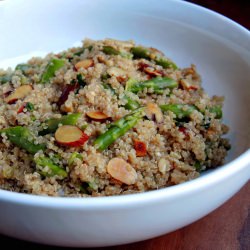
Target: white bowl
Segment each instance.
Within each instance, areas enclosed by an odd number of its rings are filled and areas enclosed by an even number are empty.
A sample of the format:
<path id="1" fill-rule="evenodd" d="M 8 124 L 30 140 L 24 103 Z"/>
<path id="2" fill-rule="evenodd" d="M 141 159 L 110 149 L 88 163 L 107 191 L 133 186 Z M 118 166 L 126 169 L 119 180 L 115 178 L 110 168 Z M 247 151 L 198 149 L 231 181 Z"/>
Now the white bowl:
<path id="1" fill-rule="evenodd" d="M 216 94 L 225 96 L 224 120 L 231 128 L 229 137 L 233 146 L 227 159 L 227 164 L 206 174 L 195 180 L 175 186 L 139 194 L 113 197 L 93 198 L 55 198 L 21 194 L 0 190 L 0 233 L 29 241 L 62 246 L 105 246 L 128 243 L 147 239 L 173 231 L 197 220 L 214 210 L 237 192 L 250 179 L 250 114 L 249 110 L 250 90 L 250 32 L 227 18 L 205 9 L 182 1 L 128 0 L 71 1 L 63 0 L 20 0 L 0 2 L 0 52 L 0 67 L 12 66 L 34 55 L 43 55 L 51 51 L 59 51 L 70 47 L 84 38 L 102 39 L 107 37 L 119 39 L 133 39 L 138 43 L 160 48 L 181 67 L 188 66 L 192 63 L 196 64 L 203 78 L 203 85 L 210 95 Z"/>

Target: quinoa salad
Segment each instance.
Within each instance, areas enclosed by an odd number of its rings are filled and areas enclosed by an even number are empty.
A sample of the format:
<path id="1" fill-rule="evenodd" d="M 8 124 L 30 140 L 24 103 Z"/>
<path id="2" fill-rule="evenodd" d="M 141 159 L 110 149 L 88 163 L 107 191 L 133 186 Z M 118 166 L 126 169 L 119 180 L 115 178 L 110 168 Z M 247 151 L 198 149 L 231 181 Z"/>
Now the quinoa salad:
<path id="1" fill-rule="evenodd" d="M 217 96 L 209 97 L 201 86 L 201 79 L 194 64 L 186 68 L 179 68 L 175 63 L 156 48 L 137 45 L 132 41 L 120 41 L 109 39 L 98 41 L 86 39 L 81 47 L 74 47 L 57 54 L 52 53 L 43 58 L 33 57 L 26 63 L 18 64 L 14 69 L 0 70 L 0 189 L 39 195 L 75 197 L 92 197 L 117 195 L 135 193 L 158 189 L 182 183 L 199 177 L 201 172 L 222 165 L 230 146 L 228 140 L 222 137 L 228 132 L 228 127 L 222 123 L 222 107 L 224 98 Z"/>

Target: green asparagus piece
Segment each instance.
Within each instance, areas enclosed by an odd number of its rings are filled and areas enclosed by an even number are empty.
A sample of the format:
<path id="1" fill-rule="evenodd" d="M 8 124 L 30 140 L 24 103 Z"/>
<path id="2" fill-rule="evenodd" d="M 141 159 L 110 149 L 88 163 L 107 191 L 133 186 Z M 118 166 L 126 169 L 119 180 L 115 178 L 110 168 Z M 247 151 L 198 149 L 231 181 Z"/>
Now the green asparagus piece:
<path id="1" fill-rule="evenodd" d="M 103 46 L 103 52 L 108 55 L 119 55 L 124 58 L 131 59 L 132 59 L 133 55 L 130 53 L 126 51 L 121 51 L 117 50 L 114 48 L 110 46 Z"/>
<path id="2" fill-rule="evenodd" d="M 11 81 L 12 79 L 12 75 L 3 75 L 1 76 L 0 77 L 0 84 L 3 84 Z"/>
<path id="3" fill-rule="evenodd" d="M 30 131 L 25 127 L 17 126 L 15 127 L 7 128 L 0 131 L 1 133 L 5 133 L 8 138 L 10 141 L 10 142 L 23 149 L 24 149 L 30 153 L 33 154 L 37 153 L 39 150 L 43 150 L 46 148 L 45 144 L 35 144 L 34 142 L 34 138 Z"/>
<path id="4" fill-rule="evenodd" d="M 57 165 L 55 165 L 53 161 L 50 158 L 43 156 L 40 157 L 34 160 L 36 164 L 37 165 L 41 167 L 48 167 L 50 171 L 49 172 L 41 171 L 40 173 L 44 176 L 55 176 L 55 175 L 59 176 L 63 178 L 66 178 L 67 176 L 67 172 L 62 168 Z"/>
<path id="5" fill-rule="evenodd" d="M 221 119 L 223 115 L 222 108 L 219 106 L 214 106 L 210 108 L 209 111 L 213 113 L 215 113 L 215 118 L 217 119 Z"/>
<path id="6" fill-rule="evenodd" d="M 51 78 L 55 76 L 56 71 L 63 67 L 65 65 L 65 61 L 62 59 L 58 59 L 55 58 L 51 59 L 51 60 L 46 67 L 46 68 L 43 74 L 42 75 L 41 79 L 41 83 L 47 83 Z"/>
<path id="7" fill-rule="evenodd" d="M 135 93 L 137 93 L 140 91 L 141 91 L 146 88 L 150 88 L 153 89 L 154 93 L 160 94 L 163 93 L 163 90 L 169 88 L 167 89 L 172 89 L 178 86 L 178 83 L 174 80 L 170 78 L 166 77 L 156 77 L 149 80 L 143 82 L 139 82 L 133 79 L 129 79 L 126 84 L 125 90 L 128 91 Z"/>
<path id="8" fill-rule="evenodd" d="M 84 54 L 84 52 L 87 48 L 90 52 L 92 50 L 93 46 L 91 45 L 85 48 L 83 48 L 73 54 L 75 56 L 80 56 L 83 52 Z"/>
<path id="9" fill-rule="evenodd" d="M 171 68 L 176 69 L 178 68 L 176 64 L 169 60 L 163 57 L 158 56 L 153 53 L 155 52 L 151 52 L 149 49 L 141 47 L 133 47 L 132 49 L 131 47 L 131 52 L 136 60 L 137 59 L 143 58 L 149 60 L 153 60 L 156 64 L 161 66 L 164 68 Z"/>
<path id="10" fill-rule="evenodd" d="M 170 111 L 176 114 L 177 117 L 180 118 L 189 117 L 191 113 L 195 110 L 198 110 L 196 106 L 192 105 L 184 104 L 169 104 L 165 105 L 160 105 L 160 107 L 162 110 L 163 111 Z M 209 109 L 209 111 L 215 114 L 215 118 L 217 119 L 221 119 L 222 117 L 222 111 L 220 106 L 214 106 Z M 200 111 L 200 112 L 204 114 L 204 111 Z"/>
<path id="11" fill-rule="evenodd" d="M 141 47 L 133 47 L 132 49 L 131 47 L 131 52 L 136 60 L 137 59 L 143 58 L 149 60 L 152 58 L 150 56 L 151 52 L 145 48 Z"/>
<path id="12" fill-rule="evenodd" d="M 132 59 L 133 58 L 133 54 L 130 53 L 126 51 L 120 51 L 120 53 L 119 53 L 121 57 L 128 59 Z"/>
<path id="13" fill-rule="evenodd" d="M 142 118 L 143 114 L 143 109 L 139 108 L 126 116 L 111 124 L 110 124 L 109 128 L 106 132 L 102 134 L 94 141 L 94 145 L 96 146 L 98 150 L 102 151 L 109 147 L 115 140 L 122 136 L 128 131 L 135 126 L 138 121 Z"/>
<path id="14" fill-rule="evenodd" d="M 15 70 L 19 70 L 23 72 L 24 73 L 33 66 L 29 65 L 30 64 L 18 64 L 15 68 Z"/>
<path id="15" fill-rule="evenodd" d="M 110 46 L 103 46 L 103 52 L 108 55 L 118 55 L 121 53 L 119 51 L 114 48 Z"/>
<path id="16" fill-rule="evenodd" d="M 74 113 L 76 114 L 71 114 L 63 116 L 60 118 L 56 119 L 54 118 L 50 119 L 46 122 L 47 128 L 39 132 L 39 135 L 44 135 L 46 134 L 55 132 L 58 127 L 59 124 L 66 125 L 75 125 L 80 117 L 82 115 L 79 113 Z"/>
<path id="17" fill-rule="evenodd" d="M 180 104 L 167 104 L 165 105 L 160 105 L 161 110 L 164 111 L 170 111 L 172 112 L 179 118 L 189 117 L 194 110 L 198 110 L 197 109 L 194 105 Z"/>
<path id="18" fill-rule="evenodd" d="M 127 102 L 124 107 L 126 108 L 124 109 L 130 110 L 134 110 L 139 108 L 140 106 L 140 105 L 137 101 L 133 100 L 126 95 L 125 94 L 124 98 Z"/>
<path id="19" fill-rule="evenodd" d="M 76 158 L 77 158 L 81 160 L 83 159 L 82 155 L 81 154 L 77 152 L 73 152 L 70 157 L 68 161 L 68 165 L 71 166 Z"/>
<path id="20" fill-rule="evenodd" d="M 178 69 L 177 65 L 171 61 L 164 58 L 157 58 L 159 59 L 155 59 L 155 63 L 158 65 L 162 66 L 164 68 L 173 68 L 174 70 Z"/>

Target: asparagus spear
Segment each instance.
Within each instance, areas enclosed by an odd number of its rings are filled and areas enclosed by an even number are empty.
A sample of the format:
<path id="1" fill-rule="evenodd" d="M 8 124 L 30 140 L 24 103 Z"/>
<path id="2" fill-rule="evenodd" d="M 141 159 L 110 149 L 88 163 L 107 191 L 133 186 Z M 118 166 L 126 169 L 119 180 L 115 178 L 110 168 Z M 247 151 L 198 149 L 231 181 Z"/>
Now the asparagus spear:
<path id="1" fill-rule="evenodd" d="M 55 132 L 58 127 L 59 124 L 66 125 L 74 125 L 76 124 L 78 119 L 80 118 L 81 114 L 79 113 L 74 113 L 76 114 L 71 114 L 60 117 L 62 118 L 56 119 L 50 119 L 46 122 L 47 128 L 39 132 L 39 135 L 44 135 L 46 134 Z"/>
<path id="2" fill-rule="evenodd" d="M 135 126 L 138 121 L 142 118 L 143 114 L 143 109 L 139 108 L 126 116 L 111 124 L 110 125 L 108 130 L 104 133 L 97 137 L 94 143 L 98 150 L 102 151 L 109 147 L 115 140 L 122 136 L 133 127 Z"/>
<path id="3" fill-rule="evenodd" d="M 46 67 L 46 68 L 44 72 L 41 77 L 41 83 L 46 83 L 55 75 L 56 71 L 63 67 L 65 65 L 65 61 L 61 59 L 58 59 L 55 58 L 51 59 L 51 60 Z"/>
<path id="4" fill-rule="evenodd" d="M 178 69 L 177 65 L 171 61 L 166 59 L 162 57 L 160 58 L 156 58 L 155 61 L 156 64 L 162 66 L 164 68 L 173 68 L 174 70 Z"/>
<path id="5" fill-rule="evenodd" d="M 160 107 L 162 110 L 163 111 L 170 111 L 174 113 L 175 113 L 178 118 L 182 118 L 190 116 L 190 115 L 194 110 L 198 110 L 196 106 L 192 105 L 184 104 L 168 104 L 166 105 L 160 105 Z M 217 119 L 221 119 L 222 117 L 222 111 L 220 106 L 214 106 L 210 108 L 209 109 L 210 112 L 215 114 L 215 118 Z M 199 111 L 202 113 L 204 113 L 204 111 Z"/>
<path id="6" fill-rule="evenodd" d="M 126 51 L 121 51 L 117 50 L 114 48 L 110 46 L 103 46 L 103 52 L 108 55 L 119 55 L 124 58 L 131 59 L 132 59 L 133 55 L 130 53 Z"/>
<path id="7" fill-rule="evenodd" d="M 24 149 L 30 153 L 33 154 L 37 153 L 40 150 L 44 150 L 45 148 L 45 144 L 36 144 L 34 143 L 34 139 L 30 131 L 25 127 L 17 126 L 15 127 L 7 128 L 0 131 L 1 133 L 5 133 L 8 138 L 10 141 L 10 142 L 23 149 Z"/>
<path id="8" fill-rule="evenodd" d="M 161 110 L 164 111 L 170 111 L 172 112 L 179 118 L 189 117 L 192 112 L 197 109 L 194 105 L 180 104 L 168 104 L 164 105 L 160 105 Z"/>
<path id="9" fill-rule="evenodd" d="M 68 161 L 68 165 L 70 166 L 75 162 L 73 161 L 77 158 L 81 160 L 83 159 L 82 155 L 81 154 L 77 152 L 73 152 L 70 157 Z"/>
<path id="10" fill-rule="evenodd" d="M 178 83 L 174 80 L 170 78 L 166 77 L 156 77 L 149 80 L 142 82 L 137 82 L 136 80 L 132 79 L 130 79 L 127 81 L 125 90 L 128 91 L 135 93 L 137 93 L 140 91 L 141 91 L 146 88 L 150 88 L 153 89 L 154 93 L 160 94 L 164 92 L 162 91 L 167 88 L 172 89 L 178 86 Z"/>
<path id="11" fill-rule="evenodd" d="M 140 106 L 140 105 L 137 101 L 133 100 L 129 97 L 126 95 L 125 94 L 124 98 L 127 102 L 124 107 L 126 108 L 124 109 L 130 110 L 134 110 L 139 108 Z"/>
<path id="12" fill-rule="evenodd" d="M 214 106 L 210 108 L 209 111 L 213 113 L 215 113 L 215 118 L 217 119 L 221 119 L 223 115 L 223 114 L 222 110 L 220 106 Z"/>
<path id="13" fill-rule="evenodd" d="M 133 47 L 132 49 L 131 47 L 131 52 L 136 60 L 137 59 L 143 58 L 148 60 L 152 60 L 155 61 L 156 64 L 161 66 L 164 68 L 171 68 L 176 69 L 178 68 L 175 63 L 165 58 L 155 54 L 155 53 L 150 51 L 149 49 L 141 47 Z"/>
<path id="14" fill-rule="evenodd" d="M 54 163 L 50 158 L 43 156 L 40 157 L 35 159 L 34 160 L 36 164 L 37 165 L 44 168 L 47 167 L 49 168 L 49 172 L 41 171 L 39 172 L 44 176 L 55 176 L 55 175 L 59 176 L 63 178 L 65 178 L 67 177 L 67 173 L 64 169 L 59 166 L 55 164 Z"/>
<path id="15" fill-rule="evenodd" d="M 108 55 L 118 55 L 121 53 L 119 51 L 114 48 L 110 46 L 103 46 L 103 52 Z"/>
<path id="16" fill-rule="evenodd" d="M 11 81 L 12 79 L 12 75 L 3 75 L 1 76 L 0 77 L 0 84 L 3 84 Z"/>
<path id="17" fill-rule="evenodd" d="M 15 70 L 19 70 L 23 72 L 24 73 L 33 66 L 29 65 L 30 64 L 18 64 L 15 68 Z"/>
<path id="18" fill-rule="evenodd" d="M 149 60 L 151 60 L 150 53 L 151 55 L 151 52 L 145 48 L 141 47 L 133 47 L 132 49 L 131 47 L 131 52 L 136 60 L 137 59 L 143 58 Z"/>

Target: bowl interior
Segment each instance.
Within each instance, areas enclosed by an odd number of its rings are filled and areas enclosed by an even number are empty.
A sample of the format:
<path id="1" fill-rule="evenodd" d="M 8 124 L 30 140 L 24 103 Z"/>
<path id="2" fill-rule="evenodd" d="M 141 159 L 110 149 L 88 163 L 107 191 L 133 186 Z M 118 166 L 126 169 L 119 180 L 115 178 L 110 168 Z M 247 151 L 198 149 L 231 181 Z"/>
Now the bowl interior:
<path id="1" fill-rule="evenodd" d="M 214 13 L 205 11 L 196 13 L 196 7 L 179 1 L 162 1 L 161 3 L 150 0 L 146 2 L 140 0 L 131 8 L 132 1 L 121 0 L 117 5 L 115 0 L 85 1 L 76 0 L 73 5 L 70 1 L 49 0 L 29 1 L 19 0 L 19 5 L 9 2 L 1 2 L 0 14 L 2 18 L 0 25 L 1 42 L 0 47 L 0 68 L 12 67 L 16 64 L 27 60 L 33 56 L 43 56 L 52 51 L 57 52 L 79 44 L 82 39 L 86 38 L 98 39 L 111 38 L 125 40 L 132 39 L 139 43 L 161 49 L 181 67 L 185 67 L 195 63 L 203 80 L 203 86 L 209 95 L 225 95 L 224 114 L 224 122 L 231 127 L 229 136 L 232 145 L 232 149 L 227 158 L 227 162 L 234 159 L 250 147 L 250 115 L 248 104 L 250 97 L 249 81 L 250 77 L 250 40 L 249 32 L 230 21 Z M 18 18 L 12 18 L 18 14 Z"/>

